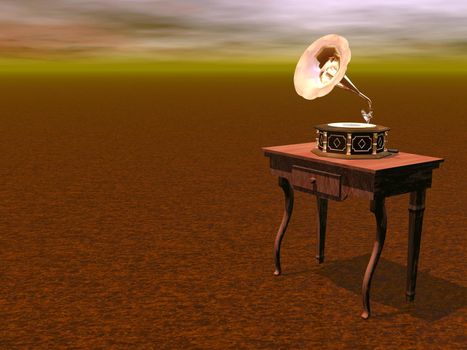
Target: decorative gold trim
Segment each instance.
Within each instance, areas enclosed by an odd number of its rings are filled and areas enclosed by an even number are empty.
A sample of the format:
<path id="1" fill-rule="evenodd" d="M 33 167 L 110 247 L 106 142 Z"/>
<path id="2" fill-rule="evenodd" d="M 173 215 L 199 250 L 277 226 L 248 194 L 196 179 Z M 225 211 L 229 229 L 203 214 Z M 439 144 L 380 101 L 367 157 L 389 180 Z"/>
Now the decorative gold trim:
<path id="1" fill-rule="evenodd" d="M 352 135 L 351 133 L 347 133 L 347 137 L 346 150 L 346 155 L 351 155 L 351 145 Z"/>
<path id="2" fill-rule="evenodd" d="M 324 152 L 316 148 L 311 151 L 311 152 L 319 156 L 332 158 L 349 159 L 347 160 L 358 159 L 377 159 L 392 155 L 392 153 L 388 152 L 381 152 L 374 154 L 376 155 L 371 154 L 359 155 L 351 154 L 353 155 L 348 155 L 340 153 L 334 153 Z"/>
<path id="3" fill-rule="evenodd" d="M 384 151 L 387 152 L 387 145 L 388 133 L 389 132 L 385 131 L 384 136 Z"/>
<path id="4" fill-rule="evenodd" d="M 327 132 L 325 131 L 323 131 L 323 148 L 322 152 L 325 153 L 327 152 Z"/>

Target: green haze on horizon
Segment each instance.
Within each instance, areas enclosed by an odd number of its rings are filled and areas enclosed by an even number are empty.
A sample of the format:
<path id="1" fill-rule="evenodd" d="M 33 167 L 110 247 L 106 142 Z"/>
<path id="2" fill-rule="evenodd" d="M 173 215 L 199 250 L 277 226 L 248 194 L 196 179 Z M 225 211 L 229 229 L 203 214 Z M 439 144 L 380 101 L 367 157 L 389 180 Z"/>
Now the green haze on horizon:
<path id="1" fill-rule="evenodd" d="M 164 61 L 129 59 L 125 60 L 113 59 L 71 60 L 34 60 L 0 59 L 0 75 L 43 74 L 170 74 L 232 74 L 241 73 L 256 74 L 293 74 L 296 62 L 292 61 L 266 59 L 262 61 L 257 59 L 253 61 L 213 60 Z M 415 74 L 467 74 L 467 60 L 456 58 L 445 59 L 433 58 L 420 58 L 413 57 L 409 58 L 386 59 L 388 58 L 356 59 L 352 60 L 347 69 L 348 74 Z"/>

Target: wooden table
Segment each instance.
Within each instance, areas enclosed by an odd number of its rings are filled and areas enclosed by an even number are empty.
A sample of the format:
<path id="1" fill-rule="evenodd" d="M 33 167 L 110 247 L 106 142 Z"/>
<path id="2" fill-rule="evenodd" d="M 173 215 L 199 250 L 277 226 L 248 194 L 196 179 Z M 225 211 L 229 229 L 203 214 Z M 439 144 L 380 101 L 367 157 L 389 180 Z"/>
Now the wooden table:
<path id="1" fill-rule="evenodd" d="M 376 220 L 376 238 L 373 249 L 364 277 L 362 286 L 363 308 L 362 318 L 367 319 L 370 315 L 370 287 L 372 278 L 384 245 L 387 222 L 385 203 L 386 197 L 410 192 L 409 208 L 409 232 L 406 297 L 409 302 L 414 300 L 420 245 L 426 189 L 431 187 L 433 169 L 438 168 L 443 159 L 401 152 L 379 159 L 341 159 L 321 157 L 310 151 L 316 147 L 315 142 L 262 148 L 264 155 L 270 159 L 270 172 L 279 177 L 279 186 L 283 189 L 285 197 L 285 209 L 282 221 L 275 240 L 275 275 L 281 275 L 280 247 L 292 213 L 294 200 L 293 189 L 316 195 L 317 201 L 317 259 L 320 264 L 324 261 L 325 238 L 328 202 L 329 199 L 341 201 L 350 196 L 362 197 L 370 200 L 370 210 L 374 213 Z"/>

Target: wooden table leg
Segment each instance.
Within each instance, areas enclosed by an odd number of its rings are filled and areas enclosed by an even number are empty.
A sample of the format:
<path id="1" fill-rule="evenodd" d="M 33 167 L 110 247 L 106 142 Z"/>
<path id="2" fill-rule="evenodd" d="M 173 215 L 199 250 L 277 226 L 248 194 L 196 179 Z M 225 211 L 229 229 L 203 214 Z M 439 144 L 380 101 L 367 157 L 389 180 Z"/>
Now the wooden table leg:
<path id="1" fill-rule="evenodd" d="M 318 263 L 322 263 L 324 261 L 325 239 L 326 231 L 327 215 L 328 203 L 328 199 L 322 198 L 317 196 L 317 253 L 316 258 L 318 261 Z"/>
<path id="2" fill-rule="evenodd" d="M 279 186 L 283 189 L 285 198 L 285 207 L 283 216 L 281 224 L 276 236 L 274 247 L 275 255 L 275 270 L 274 275 L 278 276 L 281 274 L 280 253 L 281 243 L 286 231 L 293 210 L 294 196 L 293 189 L 289 182 L 286 178 L 279 177 Z"/>
<path id="3" fill-rule="evenodd" d="M 412 192 L 410 195 L 409 208 L 409 236 L 408 249 L 407 272 L 406 297 L 406 301 L 413 301 L 415 297 L 415 293 L 417 273 L 421 239 L 422 227 L 425 204 L 426 188 Z"/>
<path id="4" fill-rule="evenodd" d="M 376 220 L 376 239 L 374 243 L 373 250 L 367 267 L 365 273 L 362 286 L 363 308 L 364 310 L 360 316 L 364 319 L 368 319 L 370 316 L 370 291 L 371 281 L 378 262 L 384 245 L 387 225 L 387 219 L 385 205 L 385 197 L 376 197 L 371 203 L 370 210 L 374 213 Z"/>

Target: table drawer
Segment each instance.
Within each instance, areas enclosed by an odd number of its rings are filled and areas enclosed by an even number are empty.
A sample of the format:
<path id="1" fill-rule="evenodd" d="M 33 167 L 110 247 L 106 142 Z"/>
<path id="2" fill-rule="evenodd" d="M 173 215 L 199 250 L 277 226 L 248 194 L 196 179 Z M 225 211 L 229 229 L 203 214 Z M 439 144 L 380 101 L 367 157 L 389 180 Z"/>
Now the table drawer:
<path id="1" fill-rule="evenodd" d="M 295 188 L 316 194 L 322 197 L 331 199 L 342 200 L 342 186 L 341 175 L 305 167 L 293 166 L 292 169 L 292 183 Z"/>

